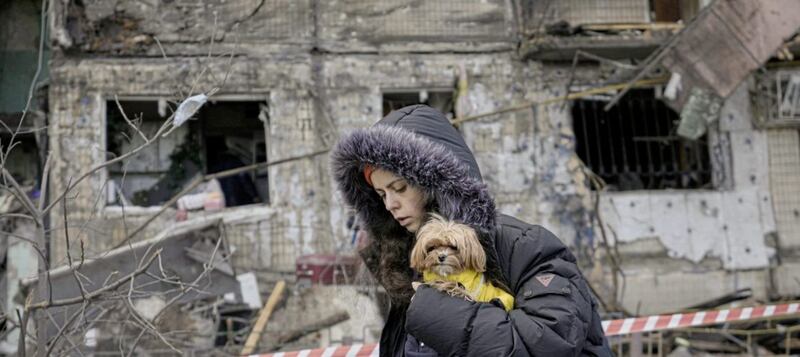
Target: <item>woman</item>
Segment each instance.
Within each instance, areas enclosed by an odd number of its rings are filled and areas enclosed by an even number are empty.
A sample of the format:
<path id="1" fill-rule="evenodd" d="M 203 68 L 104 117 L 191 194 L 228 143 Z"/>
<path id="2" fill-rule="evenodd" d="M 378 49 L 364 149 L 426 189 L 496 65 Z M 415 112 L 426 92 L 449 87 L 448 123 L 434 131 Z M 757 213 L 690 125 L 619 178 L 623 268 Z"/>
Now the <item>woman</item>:
<path id="1" fill-rule="evenodd" d="M 391 297 L 391 308 L 381 336 L 380 356 L 397 357 L 416 355 L 419 351 L 416 340 L 444 356 L 611 356 L 594 301 L 570 251 L 550 231 L 495 212 L 494 202 L 485 185 L 474 157 L 458 132 L 440 112 L 423 105 L 414 105 L 394 111 L 370 128 L 357 130 L 342 138 L 332 154 L 333 173 L 345 201 L 356 210 L 371 238 L 371 243 L 360 251 L 367 266 Z M 416 273 L 409 268 L 409 255 L 414 243 L 414 234 L 425 221 L 429 212 L 436 212 L 449 219 L 470 225 L 479 233 L 487 258 L 487 275 L 491 282 L 512 294 L 516 302 L 514 308 L 508 313 L 501 307 L 488 303 L 471 302 L 445 295 L 423 285 L 414 290 L 412 286 Z"/>

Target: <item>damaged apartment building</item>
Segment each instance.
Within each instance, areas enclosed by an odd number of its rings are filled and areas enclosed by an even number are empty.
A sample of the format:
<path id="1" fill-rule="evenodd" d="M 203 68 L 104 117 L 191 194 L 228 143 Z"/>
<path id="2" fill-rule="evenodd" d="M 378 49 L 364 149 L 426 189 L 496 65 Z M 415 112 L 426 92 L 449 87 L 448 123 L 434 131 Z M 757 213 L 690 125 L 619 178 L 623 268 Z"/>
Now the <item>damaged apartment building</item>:
<path id="1" fill-rule="evenodd" d="M 758 301 L 800 296 L 800 67 L 792 58 L 797 49 L 797 5 L 788 5 L 794 27 L 761 19 L 754 34 L 730 29 L 709 47 L 720 51 L 743 47 L 747 64 L 692 52 L 691 40 L 714 20 L 724 24 L 749 21 L 768 12 L 758 5 L 769 1 L 721 0 L 581 0 L 537 1 L 505 0 L 380 1 L 254 0 L 71 0 L 48 2 L 46 79 L 35 92 L 38 106 L 28 117 L 47 130 L 30 132 L 6 164 L 35 184 L 47 152 L 51 153 L 50 192 L 62 192 L 86 170 L 131 151 L 159 132 L 158 141 L 124 160 L 103 168 L 75 186 L 64 207 L 54 207 L 50 226 L 61 227 L 68 219 L 71 239 L 84 242 L 88 256 L 155 235 L 180 221 L 222 219 L 236 272 L 254 272 L 264 296 L 279 279 L 294 279 L 297 257 L 319 253 L 353 254 L 353 233 L 347 223 L 352 213 L 344 206 L 332 182 L 326 152 L 343 132 L 371 125 L 391 110 L 422 102 L 449 113 L 474 153 L 501 212 L 545 226 L 576 251 L 586 275 L 608 309 L 639 315 L 677 311 L 747 288 Z M 11 74 L 35 71 L 40 5 L 32 0 L 12 0 L 0 5 L 2 22 L 2 120 L 11 127 L 24 106 L 28 85 Z M 225 208 L 185 210 L 173 198 L 201 176 L 263 162 L 281 162 L 225 179 Z M 209 99 L 186 124 L 158 132 L 184 98 L 204 94 Z M 55 231 L 49 242 L 51 266 L 65 264 L 67 247 L 62 231 Z M 707 79 L 714 76 L 728 79 L 724 85 Z M 131 129 L 126 118 L 139 127 L 143 136 Z M 6 249 L 6 270 L 14 260 Z M 695 71 L 681 71 L 693 62 Z"/>

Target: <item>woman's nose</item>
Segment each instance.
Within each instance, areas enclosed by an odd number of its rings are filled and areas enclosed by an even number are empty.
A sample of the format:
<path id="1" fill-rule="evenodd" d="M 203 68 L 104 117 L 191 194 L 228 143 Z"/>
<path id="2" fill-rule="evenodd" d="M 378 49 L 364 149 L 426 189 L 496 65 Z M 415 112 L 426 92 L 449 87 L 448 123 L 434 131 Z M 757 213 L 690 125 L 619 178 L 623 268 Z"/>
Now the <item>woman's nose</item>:
<path id="1" fill-rule="evenodd" d="M 393 194 L 391 194 L 387 193 L 384 200 L 385 208 L 389 211 L 399 208 L 399 202 Z"/>

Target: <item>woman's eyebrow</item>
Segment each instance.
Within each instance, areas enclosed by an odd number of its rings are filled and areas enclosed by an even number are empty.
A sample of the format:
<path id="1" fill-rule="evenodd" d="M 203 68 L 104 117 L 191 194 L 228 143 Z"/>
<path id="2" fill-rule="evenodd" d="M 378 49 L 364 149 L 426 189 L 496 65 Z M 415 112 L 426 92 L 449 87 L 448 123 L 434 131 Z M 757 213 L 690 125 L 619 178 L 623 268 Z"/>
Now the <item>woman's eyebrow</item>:
<path id="1" fill-rule="evenodd" d="M 404 181 L 404 179 L 400 178 L 399 178 L 395 180 L 386 185 L 386 187 L 393 188 L 394 190 L 394 184 L 400 181 Z"/>

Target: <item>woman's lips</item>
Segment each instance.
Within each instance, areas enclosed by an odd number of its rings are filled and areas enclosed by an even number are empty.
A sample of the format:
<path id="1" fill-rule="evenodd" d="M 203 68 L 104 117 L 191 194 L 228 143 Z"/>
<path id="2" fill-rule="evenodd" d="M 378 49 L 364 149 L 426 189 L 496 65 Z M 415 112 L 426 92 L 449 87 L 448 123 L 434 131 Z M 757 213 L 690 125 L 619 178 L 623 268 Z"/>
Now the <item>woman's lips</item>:
<path id="1" fill-rule="evenodd" d="M 396 219 L 401 226 L 405 226 L 407 225 L 409 220 L 410 220 L 410 217 L 398 217 L 400 218 L 396 218 Z"/>

